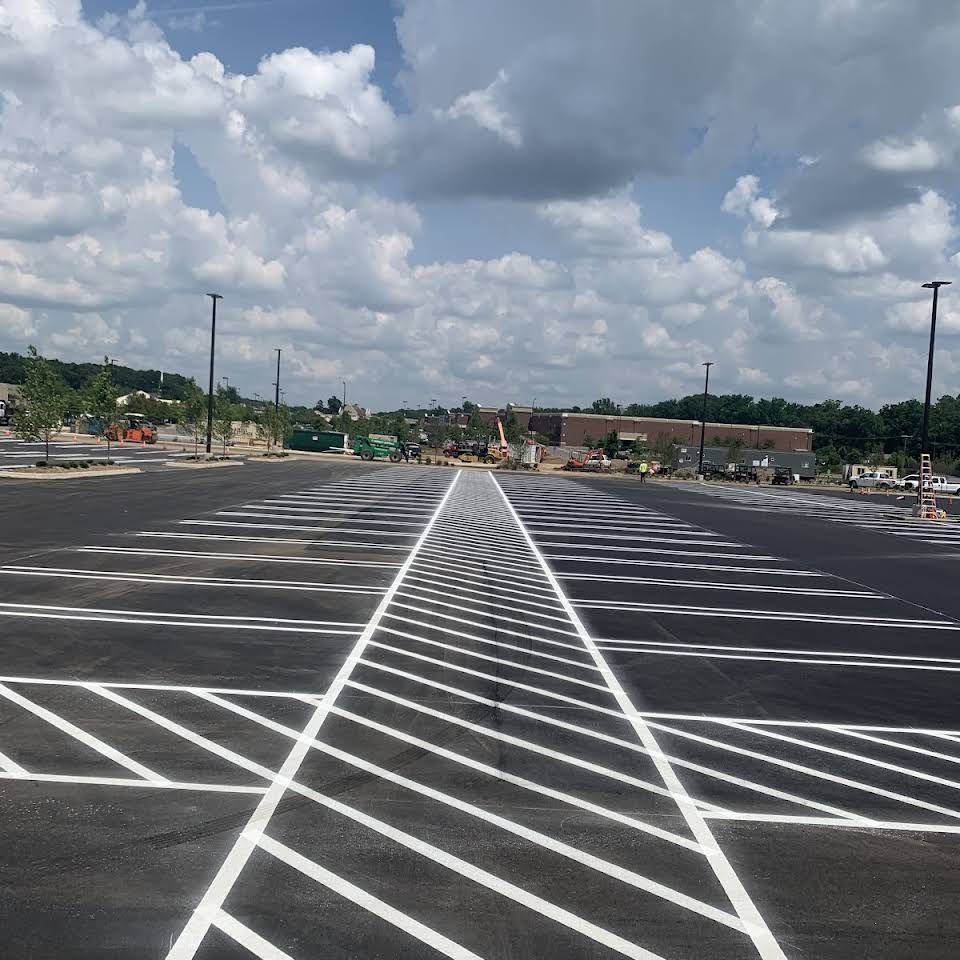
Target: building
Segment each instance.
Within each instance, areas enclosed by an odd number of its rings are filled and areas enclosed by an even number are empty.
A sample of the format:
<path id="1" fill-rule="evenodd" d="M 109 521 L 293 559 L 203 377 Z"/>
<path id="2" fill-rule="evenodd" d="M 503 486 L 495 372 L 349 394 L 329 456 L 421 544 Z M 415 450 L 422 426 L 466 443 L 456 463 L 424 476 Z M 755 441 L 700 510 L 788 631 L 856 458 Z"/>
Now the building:
<path id="1" fill-rule="evenodd" d="M 777 467 L 785 467 L 802 479 L 816 479 L 816 458 L 814 452 L 788 451 L 744 447 L 737 450 L 735 458 L 730 456 L 733 452 L 729 447 L 704 446 L 704 463 L 725 469 L 732 465 L 742 464 L 749 468 L 772 471 Z M 678 468 L 697 470 L 699 463 L 699 439 L 696 444 L 682 445 L 676 449 L 674 466 Z"/>
<path id="2" fill-rule="evenodd" d="M 700 420 L 690 420 L 577 413 L 532 414 L 528 420 L 528 429 L 545 435 L 560 446 L 581 447 L 599 442 L 610 433 L 617 433 L 623 446 L 638 442 L 654 447 L 658 442 L 672 441 L 676 444 L 699 444 L 701 425 Z M 721 443 L 728 444 L 738 440 L 752 447 L 784 451 L 808 452 L 812 450 L 813 432 L 810 428 L 718 423 L 707 421 L 705 441 L 710 444 L 718 438 Z"/>
<path id="3" fill-rule="evenodd" d="M 342 409 L 342 413 L 351 419 L 355 421 L 368 418 L 370 414 L 369 410 L 354 403 L 348 403 Z"/>
<path id="4" fill-rule="evenodd" d="M 145 391 L 139 389 L 118 397 L 116 402 L 120 406 L 127 406 L 137 401 L 142 398 L 151 399 L 157 402 L 168 404 L 175 403 L 170 399 L 166 399 L 155 396 Z"/>

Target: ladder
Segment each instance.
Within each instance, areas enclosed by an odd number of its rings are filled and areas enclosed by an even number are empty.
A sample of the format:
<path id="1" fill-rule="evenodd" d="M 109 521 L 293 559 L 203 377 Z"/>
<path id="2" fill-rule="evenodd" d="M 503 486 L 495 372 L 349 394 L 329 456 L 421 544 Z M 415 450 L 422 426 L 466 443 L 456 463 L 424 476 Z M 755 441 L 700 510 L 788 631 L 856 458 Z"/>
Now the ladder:
<path id="1" fill-rule="evenodd" d="M 921 454 L 918 490 L 918 498 L 916 514 L 920 519 L 938 519 L 939 515 L 933 485 L 931 458 L 929 454 Z"/>

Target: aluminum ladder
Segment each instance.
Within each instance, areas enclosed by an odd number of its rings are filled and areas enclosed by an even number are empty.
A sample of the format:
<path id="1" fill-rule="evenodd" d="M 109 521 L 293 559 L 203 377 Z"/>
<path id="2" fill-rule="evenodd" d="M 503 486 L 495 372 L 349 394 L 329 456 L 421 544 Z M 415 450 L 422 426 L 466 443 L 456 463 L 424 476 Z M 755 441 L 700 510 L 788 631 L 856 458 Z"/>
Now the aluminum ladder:
<path id="1" fill-rule="evenodd" d="M 930 454 L 921 454 L 916 515 L 922 519 L 939 519 L 940 515 L 937 506 L 933 483 L 931 459 Z"/>

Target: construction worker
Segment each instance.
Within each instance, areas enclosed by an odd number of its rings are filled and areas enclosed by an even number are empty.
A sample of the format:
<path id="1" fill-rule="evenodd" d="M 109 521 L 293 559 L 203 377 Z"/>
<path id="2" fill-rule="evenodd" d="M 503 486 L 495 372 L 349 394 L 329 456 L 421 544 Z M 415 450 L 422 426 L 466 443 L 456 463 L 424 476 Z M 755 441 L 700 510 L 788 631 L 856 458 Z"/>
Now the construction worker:
<path id="1" fill-rule="evenodd" d="M 641 483 L 645 483 L 646 476 L 649 470 L 649 466 L 646 460 L 642 460 L 639 466 L 639 470 Z"/>

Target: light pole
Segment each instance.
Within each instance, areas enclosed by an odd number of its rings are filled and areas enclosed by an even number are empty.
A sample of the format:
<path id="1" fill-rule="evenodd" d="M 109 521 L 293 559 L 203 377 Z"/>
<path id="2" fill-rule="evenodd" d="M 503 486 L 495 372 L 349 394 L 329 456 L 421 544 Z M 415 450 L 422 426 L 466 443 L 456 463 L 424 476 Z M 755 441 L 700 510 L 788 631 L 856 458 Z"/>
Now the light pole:
<path id="1" fill-rule="evenodd" d="M 343 396 L 342 413 L 345 417 L 346 397 L 346 384 L 345 380 L 342 381 L 343 391 Z"/>
<path id="2" fill-rule="evenodd" d="M 223 296 L 217 293 L 207 293 L 212 302 L 210 356 L 209 373 L 209 382 L 207 412 L 206 453 L 210 454 L 212 450 L 213 411 L 214 401 L 214 363 L 217 302 Z"/>
<path id="3" fill-rule="evenodd" d="M 702 479 L 703 475 L 703 466 L 705 435 L 705 429 L 709 380 L 709 370 L 714 362 L 705 362 L 702 364 L 705 368 L 705 383 L 703 399 L 701 425 L 701 429 L 698 464 L 698 478 Z"/>
<path id="4" fill-rule="evenodd" d="M 618 402 L 617 407 L 617 452 L 620 453 L 621 444 L 622 424 L 621 420 L 622 412 L 622 407 Z"/>
<path id="5" fill-rule="evenodd" d="M 281 348 L 276 348 L 277 358 L 277 369 L 275 387 L 275 413 L 278 413 L 280 400 L 280 370 Z"/>
<path id="6" fill-rule="evenodd" d="M 902 452 L 903 456 L 903 469 L 906 470 L 907 442 L 911 435 L 903 434 L 901 438 L 903 442 L 903 448 Z"/>
<path id="7" fill-rule="evenodd" d="M 938 291 L 941 286 L 950 285 L 951 281 L 934 281 L 922 284 L 922 288 L 933 289 L 929 347 L 924 408 L 921 433 L 920 454 L 929 453 L 927 446 L 932 384 L 936 324 L 938 297 Z"/>

